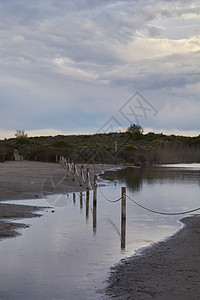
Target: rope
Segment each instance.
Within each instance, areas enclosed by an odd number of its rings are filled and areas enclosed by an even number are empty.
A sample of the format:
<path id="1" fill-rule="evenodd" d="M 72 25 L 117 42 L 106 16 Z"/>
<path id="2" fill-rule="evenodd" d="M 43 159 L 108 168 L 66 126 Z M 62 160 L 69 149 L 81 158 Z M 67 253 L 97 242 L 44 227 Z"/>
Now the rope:
<path id="1" fill-rule="evenodd" d="M 197 211 L 198 210 L 200 210 L 200 207 L 195 209 L 190 210 L 182 212 L 170 213 L 161 212 L 150 209 L 138 203 L 127 195 L 128 194 L 125 194 L 129 200 L 130 200 L 135 204 L 144 209 L 153 213 L 164 215 L 178 215 L 185 214 Z"/>
<path id="2" fill-rule="evenodd" d="M 119 199 L 113 200 L 108 199 L 103 193 L 99 187 L 99 190 L 102 195 L 106 201 L 113 203 L 117 202 L 121 200 L 121 196 Z"/>

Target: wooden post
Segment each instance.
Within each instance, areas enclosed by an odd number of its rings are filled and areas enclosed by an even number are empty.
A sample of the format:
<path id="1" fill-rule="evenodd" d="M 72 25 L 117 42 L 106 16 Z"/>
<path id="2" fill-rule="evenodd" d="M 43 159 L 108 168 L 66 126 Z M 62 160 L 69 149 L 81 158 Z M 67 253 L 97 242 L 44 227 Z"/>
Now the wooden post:
<path id="1" fill-rule="evenodd" d="M 89 187 L 90 189 L 89 184 L 89 169 L 88 167 L 86 172 L 87 186 L 87 191 L 89 191 Z"/>
<path id="2" fill-rule="evenodd" d="M 81 191 L 80 193 L 80 207 L 81 211 L 83 207 L 83 196 Z"/>
<path id="3" fill-rule="evenodd" d="M 125 250 L 126 238 L 126 187 L 122 187 L 121 194 L 121 249 Z"/>
<path id="4" fill-rule="evenodd" d="M 83 170 L 84 166 L 82 165 L 81 165 L 80 178 L 81 179 L 80 186 L 83 186 Z"/>
<path id="5" fill-rule="evenodd" d="M 73 165 L 73 179 L 71 180 L 75 181 L 76 167 L 74 163 Z"/>
<path id="6" fill-rule="evenodd" d="M 93 198 L 93 232 L 96 233 L 96 229 L 97 217 L 97 175 L 94 175 L 94 183 Z"/>

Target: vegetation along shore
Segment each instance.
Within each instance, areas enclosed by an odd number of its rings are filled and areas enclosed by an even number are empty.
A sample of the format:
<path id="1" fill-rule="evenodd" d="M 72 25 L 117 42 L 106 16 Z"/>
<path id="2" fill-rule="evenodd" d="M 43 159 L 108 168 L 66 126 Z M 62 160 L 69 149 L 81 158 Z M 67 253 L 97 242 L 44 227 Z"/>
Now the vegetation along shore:
<path id="1" fill-rule="evenodd" d="M 116 133 L 102 133 L 90 135 L 67 135 L 32 137 L 28 137 L 23 131 L 19 131 L 16 137 L 6 140 L 0 140 L 0 161 L 10 160 L 14 160 L 14 148 L 24 159 L 32 161 L 55 162 L 56 155 L 68 157 L 73 161 L 77 163 L 103 163 L 132 164 L 140 166 L 154 164 L 189 162 L 187 163 L 200 162 L 200 135 L 195 137 L 186 137 L 182 136 L 158 134 L 151 132 L 147 134 L 143 134 L 142 128 L 138 125 L 133 124 L 127 128 L 126 132 Z"/>

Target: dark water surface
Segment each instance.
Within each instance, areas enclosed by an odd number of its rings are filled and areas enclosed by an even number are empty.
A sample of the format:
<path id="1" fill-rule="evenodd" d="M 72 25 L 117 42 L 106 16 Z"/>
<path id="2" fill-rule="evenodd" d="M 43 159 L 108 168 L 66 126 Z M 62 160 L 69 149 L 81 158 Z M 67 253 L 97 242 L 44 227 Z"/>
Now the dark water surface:
<path id="1" fill-rule="evenodd" d="M 88 201 L 84 192 L 82 205 L 80 199 L 80 193 L 76 193 L 75 202 L 72 195 L 57 195 L 51 196 L 47 199 L 29 200 L 16 202 L 31 205 L 43 205 L 54 204 L 53 213 L 52 209 L 43 211 L 45 216 L 35 219 L 22 220 L 32 226 L 28 229 L 22 230 L 22 236 L 12 239 L 8 239 L 0 241 L 0 299 L 42 299 L 67 299 L 71 300 L 78 299 L 106 299 L 96 291 L 104 286 L 103 282 L 106 278 L 110 267 L 121 259 L 134 254 L 137 249 L 150 245 L 155 242 L 171 235 L 177 231 L 182 226 L 178 221 L 182 216 L 166 216 L 152 213 L 140 208 L 127 198 L 126 233 L 125 244 L 121 245 L 121 201 L 112 203 L 107 200 L 116 200 L 121 197 L 121 186 L 127 186 L 127 195 L 140 204 L 152 209 L 170 213 L 189 210 L 200 206 L 200 164 L 183 165 L 147 168 L 149 169 L 130 168 L 107 172 L 103 176 L 103 180 L 99 181 L 100 185 L 98 189 L 97 210 L 93 210 L 93 194 L 91 190 Z"/>

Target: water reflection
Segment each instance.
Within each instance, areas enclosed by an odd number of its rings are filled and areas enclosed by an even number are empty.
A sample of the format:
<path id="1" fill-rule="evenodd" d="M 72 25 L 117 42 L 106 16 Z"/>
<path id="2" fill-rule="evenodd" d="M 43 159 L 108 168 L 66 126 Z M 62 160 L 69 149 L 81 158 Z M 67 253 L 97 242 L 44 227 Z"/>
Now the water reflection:
<path id="1" fill-rule="evenodd" d="M 97 220 L 97 192 L 94 191 L 93 194 L 93 230 L 94 234 L 96 234 Z"/>
<path id="2" fill-rule="evenodd" d="M 159 198 L 160 196 L 159 203 L 157 195 L 153 197 L 149 194 L 149 189 L 147 195 L 139 201 L 148 203 L 146 202 L 151 199 L 151 203 L 146 205 L 150 208 L 154 205 L 156 206 L 151 208 L 157 209 L 161 211 L 171 212 L 171 210 L 175 211 L 179 211 L 186 210 L 186 206 L 179 207 L 171 206 L 171 204 L 174 200 L 176 193 L 180 196 L 179 183 L 182 190 L 185 184 L 195 183 L 199 183 L 200 179 L 200 173 L 198 169 L 194 170 L 186 169 L 181 171 L 177 169 L 155 167 L 151 168 L 134 168 L 130 167 L 125 169 L 118 170 L 117 172 L 111 171 L 106 172 L 101 178 L 111 181 L 115 187 L 125 185 L 128 187 L 128 193 L 132 192 L 132 197 L 137 192 L 139 193 L 143 189 L 145 191 L 144 185 L 156 185 L 156 188 L 159 192 L 158 183 L 160 187 Z M 89 218 L 89 208 L 91 204 L 93 234 L 96 235 L 98 223 L 97 222 L 97 211 L 98 201 L 97 190 L 97 186 L 93 185 L 95 186 L 93 193 L 93 203 L 90 204 L 90 193 L 87 189 L 86 194 L 86 205 L 85 209 L 86 213 L 86 221 L 88 224 Z M 125 194 L 124 196 L 122 191 L 122 199 L 120 202 L 121 212 L 119 212 L 118 217 L 120 221 L 120 236 L 121 250 L 126 250 L 126 232 L 127 220 L 126 204 L 127 200 Z M 170 186 L 171 182 L 176 185 L 176 191 L 172 192 L 173 198 L 170 195 L 168 191 L 169 200 L 167 204 L 166 199 L 166 195 L 165 188 L 161 185 Z M 83 207 L 82 196 L 82 191 L 80 194 L 80 205 L 81 211 Z M 117 225 L 110 219 L 107 220 L 119 231 Z M 164 202 L 166 206 L 161 207 Z M 192 209 L 197 207 L 193 206 Z M 168 224 L 163 226 L 169 226 Z M 141 211 L 138 213 L 141 214 Z M 148 218 L 145 219 L 148 221 Z"/>
<path id="3" fill-rule="evenodd" d="M 174 183 L 198 183 L 200 186 L 200 175 L 199 177 L 200 170 L 197 166 L 195 170 L 194 166 L 190 168 L 187 164 L 185 169 L 183 164 L 182 167 L 173 167 L 168 165 L 164 167 L 154 167 L 144 168 L 130 167 L 121 169 L 117 171 L 108 171 L 104 173 L 101 177 L 106 180 L 120 184 L 124 184 L 131 190 L 134 192 L 139 192 L 142 188 L 144 183 L 151 184 L 155 183 L 164 184 L 173 182 Z"/>
<path id="4" fill-rule="evenodd" d="M 81 212 L 83 208 L 83 194 L 84 193 L 80 192 L 80 208 Z"/>
<path id="5" fill-rule="evenodd" d="M 89 214 L 89 197 L 90 193 L 89 190 L 87 190 L 86 195 L 86 219 L 88 222 Z"/>
<path id="6" fill-rule="evenodd" d="M 124 250 L 125 250 L 126 242 L 126 187 L 122 187 L 121 205 L 121 249 Z"/>

